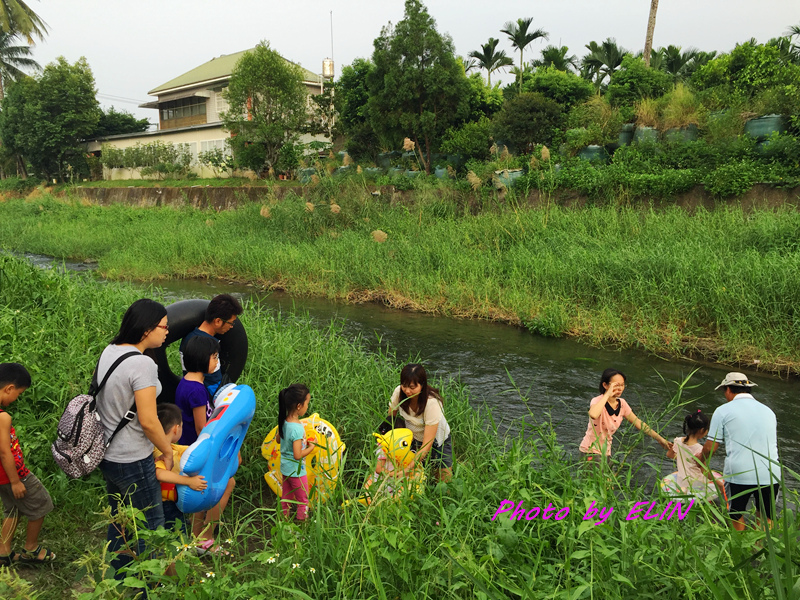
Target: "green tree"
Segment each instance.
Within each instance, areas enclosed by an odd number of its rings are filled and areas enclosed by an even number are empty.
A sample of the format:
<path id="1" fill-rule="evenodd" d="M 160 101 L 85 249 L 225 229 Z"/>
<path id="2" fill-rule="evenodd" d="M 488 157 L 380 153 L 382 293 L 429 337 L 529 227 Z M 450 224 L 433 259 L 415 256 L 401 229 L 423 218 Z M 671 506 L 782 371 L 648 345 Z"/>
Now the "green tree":
<path id="1" fill-rule="evenodd" d="M 563 121 L 563 112 L 560 105 L 538 93 L 522 93 L 505 103 L 500 112 L 495 115 L 493 126 L 493 130 L 495 138 L 504 142 L 517 152 L 522 154 L 530 152 L 536 144 L 552 145 L 558 138 Z"/>
<path id="2" fill-rule="evenodd" d="M 0 136 L 4 145 L 25 157 L 37 172 L 47 178 L 58 177 L 63 180 L 68 174 L 85 168 L 85 157 L 82 142 L 96 130 L 101 114 L 97 100 L 93 74 L 85 58 L 70 65 L 62 56 L 55 62 L 47 65 L 41 75 L 36 78 L 26 77 L 11 85 L 3 102 L 0 114 Z"/>
<path id="3" fill-rule="evenodd" d="M 260 174 L 273 167 L 277 162 L 281 148 L 296 141 L 300 132 L 307 124 L 307 107 L 308 93 L 302 81 L 302 71 L 298 66 L 288 62 L 269 46 L 269 42 L 263 41 L 251 51 L 244 54 L 234 68 L 225 96 L 230 107 L 222 116 L 223 125 L 232 135 L 230 143 L 239 164 Z"/>
<path id="4" fill-rule="evenodd" d="M 497 86 L 491 87 L 484 81 L 479 73 L 474 73 L 468 77 L 468 81 L 470 88 L 470 94 L 468 100 L 469 111 L 468 116 L 465 120 L 470 121 L 476 121 L 483 117 L 490 117 L 501 109 L 504 99 L 503 93 Z"/>
<path id="5" fill-rule="evenodd" d="M 30 57 L 31 53 L 30 47 L 26 45 L 14 45 L 17 40 L 17 35 L 2 32 L 0 35 L 0 102 L 3 99 L 5 87 L 9 82 L 15 81 L 27 75 L 22 69 L 39 69 L 40 67 L 38 63 Z"/>
<path id="6" fill-rule="evenodd" d="M 396 146 L 405 137 L 412 139 L 419 150 L 425 170 L 430 173 L 432 152 L 447 129 L 464 121 L 468 113 L 469 85 L 462 65 L 455 55 L 452 40 L 436 31 L 435 22 L 419 0 L 406 0 L 404 18 L 393 28 L 386 26 L 374 43 L 373 61 L 375 68 L 369 78 L 370 95 L 369 102 L 370 119 L 374 129 L 386 146 Z"/>
<path id="7" fill-rule="evenodd" d="M 47 32 L 47 27 L 43 20 L 25 3 L 20 0 L 0 0 L 0 31 L 9 34 L 18 34 L 25 37 L 30 45 L 33 43 L 33 36 L 37 37 L 41 40 Z"/>
<path id="8" fill-rule="evenodd" d="M 566 110 L 587 100 L 594 92 L 594 87 L 590 82 L 572 72 L 561 70 L 554 66 L 538 68 L 531 78 L 525 85 L 523 89 L 528 92 L 537 92 L 558 103 Z"/>
<path id="9" fill-rule="evenodd" d="M 492 72 L 513 64 L 512 60 L 506 56 L 505 51 L 496 51 L 496 47 L 499 42 L 496 38 L 490 37 L 487 43 L 481 45 L 481 51 L 474 51 L 470 52 L 469 56 L 477 60 L 477 66 L 487 70 L 487 83 L 491 88 L 491 76 Z"/>
<path id="10" fill-rule="evenodd" d="M 335 104 L 338 115 L 337 130 L 347 138 L 346 147 L 347 152 L 356 159 L 367 158 L 374 161 L 380 149 L 380 142 L 371 125 L 368 106 L 369 96 L 368 78 L 375 67 L 370 60 L 360 58 L 355 60 L 352 64 L 344 67 L 340 77 L 336 84 Z"/>
<path id="11" fill-rule="evenodd" d="M 557 47 L 550 44 L 541 51 L 541 59 L 532 61 L 532 66 L 537 68 L 546 67 L 553 67 L 561 71 L 569 71 L 576 70 L 578 65 L 578 58 L 574 55 L 568 55 L 570 49 L 566 46 Z"/>
<path id="12" fill-rule="evenodd" d="M 606 95 L 613 106 L 630 106 L 642 98 L 658 98 L 664 95 L 672 86 L 672 79 L 668 73 L 647 67 L 642 59 L 628 55 L 624 57 L 620 68 L 611 75 Z"/>
<path id="13" fill-rule="evenodd" d="M 520 51 L 520 76 L 524 71 L 524 66 L 523 53 L 525 48 L 534 41 L 541 38 L 548 39 L 548 33 L 541 28 L 534 31 L 528 31 L 534 18 L 518 18 L 516 22 L 510 21 L 505 24 L 501 32 L 506 34 L 511 42 L 513 47 Z M 519 77 L 519 90 L 522 91 L 522 76 Z"/>
<path id="14" fill-rule="evenodd" d="M 606 77 L 610 77 L 622 64 L 623 58 L 630 53 L 629 51 L 618 46 L 614 38 L 607 38 L 601 45 L 594 41 L 585 46 L 590 51 L 582 60 L 582 72 L 584 77 L 595 81 L 595 85 L 599 89 Z"/>
<path id="15" fill-rule="evenodd" d="M 150 124 L 148 118 L 138 119 L 129 112 L 124 110 L 118 111 L 113 106 L 106 111 L 101 112 L 97 127 L 89 137 L 96 138 L 122 134 L 144 132 L 149 128 Z"/>

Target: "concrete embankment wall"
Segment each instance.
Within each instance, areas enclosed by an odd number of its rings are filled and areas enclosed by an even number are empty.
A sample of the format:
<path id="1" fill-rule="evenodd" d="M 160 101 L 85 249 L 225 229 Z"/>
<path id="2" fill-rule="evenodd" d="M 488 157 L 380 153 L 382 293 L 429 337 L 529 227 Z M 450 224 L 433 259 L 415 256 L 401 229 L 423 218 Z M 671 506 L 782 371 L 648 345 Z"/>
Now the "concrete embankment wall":
<path id="1" fill-rule="evenodd" d="M 308 188 L 275 186 L 226 187 L 220 186 L 156 187 L 132 187 L 78 187 L 70 190 L 70 194 L 97 204 L 106 205 L 121 203 L 136 206 L 188 206 L 221 210 L 235 208 L 245 203 L 261 203 L 267 197 L 281 199 L 291 192 L 302 198 Z M 758 183 L 743 196 L 724 201 L 725 204 L 738 203 L 747 208 L 766 208 L 786 205 L 800 207 L 800 187 L 788 188 L 778 188 Z M 678 205 L 688 209 L 703 207 L 711 209 L 721 203 L 707 193 L 701 185 L 671 199 L 654 199 L 656 206 Z M 378 192 L 384 201 L 413 202 L 415 191 L 396 191 L 393 186 L 367 187 L 369 192 Z M 590 203 L 586 197 L 576 193 L 558 190 L 549 201 L 572 207 L 580 207 Z M 459 202 L 471 205 L 477 201 L 476 194 L 444 189 L 434 192 L 449 196 Z M 528 197 L 528 203 L 533 206 L 542 202 L 538 190 L 533 190 Z M 633 200 L 634 205 L 645 201 Z"/>

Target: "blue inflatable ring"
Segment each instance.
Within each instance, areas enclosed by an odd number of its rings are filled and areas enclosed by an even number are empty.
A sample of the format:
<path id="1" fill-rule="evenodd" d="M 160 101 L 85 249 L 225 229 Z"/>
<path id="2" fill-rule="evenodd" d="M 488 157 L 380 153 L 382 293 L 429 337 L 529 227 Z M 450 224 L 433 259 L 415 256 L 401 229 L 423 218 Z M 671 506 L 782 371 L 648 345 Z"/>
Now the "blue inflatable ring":
<path id="1" fill-rule="evenodd" d="M 238 454 L 254 414 L 256 405 L 254 393 L 250 386 L 229 384 L 218 393 L 214 412 L 194 443 L 183 454 L 181 460 L 181 474 L 191 476 L 200 475 L 204 477 L 208 487 L 202 491 L 195 491 L 184 485 L 176 486 L 178 491 L 177 506 L 184 513 L 193 513 L 209 509 L 216 505 L 223 496 L 229 480 L 237 471 L 239 465 Z"/>

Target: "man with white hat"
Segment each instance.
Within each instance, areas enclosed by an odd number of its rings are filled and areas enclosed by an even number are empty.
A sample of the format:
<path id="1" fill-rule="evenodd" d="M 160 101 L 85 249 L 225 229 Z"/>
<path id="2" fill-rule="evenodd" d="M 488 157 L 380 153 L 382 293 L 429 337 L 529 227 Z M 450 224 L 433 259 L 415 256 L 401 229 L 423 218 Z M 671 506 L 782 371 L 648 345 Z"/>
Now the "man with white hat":
<path id="1" fill-rule="evenodd" d="M 705 464 L 721 443 L 725 445 L 726 453 L 723 474 L 730 504 L 729 513 L 734 529 L 744 531 L 744 514 L 750 496 L 754 497 L 757 519 L 763 513 L 771 527 L 773 505 L 778 492 L 781 470 L 778 463 L 777 440 L 777 422 L 774 412 L 751 395 L 750 390 L 756 386 L 744 373 L 732 372 L 727 374 L 717 389 L 722 388 L 727 402 L 713 413 L 708 436 L 700 457 Z"/>

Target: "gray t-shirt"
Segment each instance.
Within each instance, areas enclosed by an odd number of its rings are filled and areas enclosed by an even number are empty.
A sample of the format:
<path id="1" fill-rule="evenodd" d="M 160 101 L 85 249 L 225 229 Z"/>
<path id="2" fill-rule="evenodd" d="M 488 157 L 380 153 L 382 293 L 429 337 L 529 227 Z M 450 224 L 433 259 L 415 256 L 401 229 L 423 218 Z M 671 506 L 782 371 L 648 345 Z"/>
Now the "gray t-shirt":
<path id="1" fill-rule="evenodd" d="M 161 392 L 161 385 L 158 379 L 158 367 L 151 358 L 142 355 L 127 358 L 117 367 L 97 397 L 97 410 L 105 430 L 105 439 L 109 438 L 134 402 L 134 392 L 150 387 L 156 387 L 156 396 Z M 154 445 L 145 435 L 137 415 L 114 438 L 105 455 L 106 460 L 119 463 L 130 463 L 152 456 Z M 101 355 L 98 369 L 97 382 L 101 382 L 107 371 L 119 357 L 137 349 L 128 345 L 108 345 Z"/>

